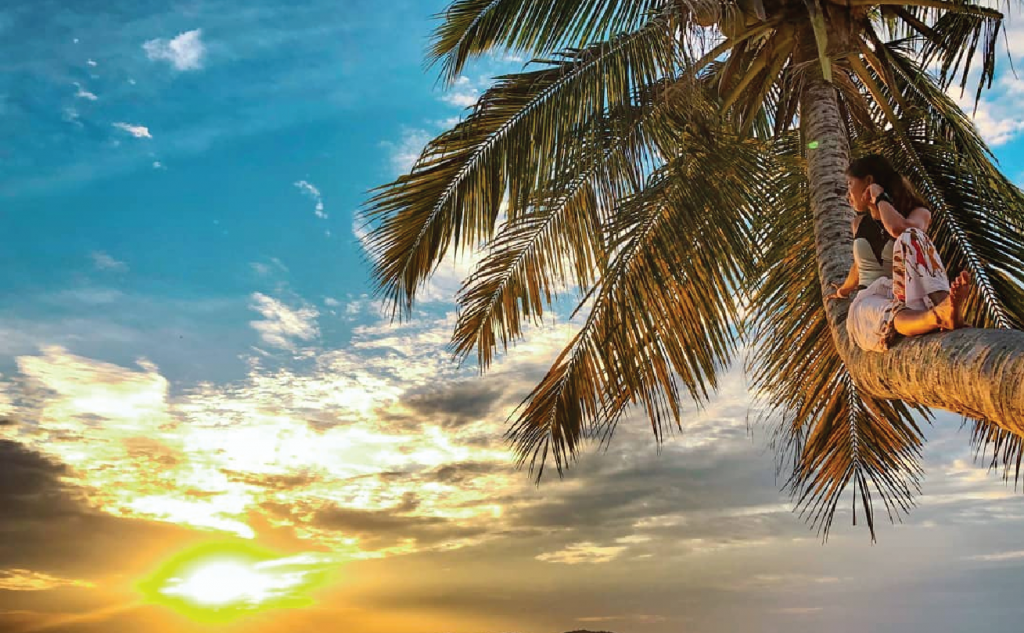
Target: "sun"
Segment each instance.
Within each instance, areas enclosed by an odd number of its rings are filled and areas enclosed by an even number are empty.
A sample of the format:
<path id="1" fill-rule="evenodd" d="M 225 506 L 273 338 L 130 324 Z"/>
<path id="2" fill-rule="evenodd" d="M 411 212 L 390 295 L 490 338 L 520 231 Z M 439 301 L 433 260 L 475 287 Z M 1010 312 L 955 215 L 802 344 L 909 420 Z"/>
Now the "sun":
<path id="1" fill-rule="evenodd" d="M 248 605 L 257 606 L 273 595 L 275 589 L 289 588 L 289 579 L 276 577 L 272 574 L 260 571 L 255 564 L 240 560 L 212 560 L 199 563 L 183 577 L 172 577 L 160 592 L 169 596 L 178 596 L 195 604 L 212 607 L 219 607 L 229 605 Z"/>
<path id="2" fill-rule="evenodd" d="M 311 555 L 278 557 L 247 544 L 220 543 L 201 546 L 174 556 L 139 585 L 149 602 L 168 606 L 197 620 L 207 622 L 219 622 L 270 609 L 297 608 L 313 603 L 307 593 L 325 580 L 327 566 L 323 560 Z"/>

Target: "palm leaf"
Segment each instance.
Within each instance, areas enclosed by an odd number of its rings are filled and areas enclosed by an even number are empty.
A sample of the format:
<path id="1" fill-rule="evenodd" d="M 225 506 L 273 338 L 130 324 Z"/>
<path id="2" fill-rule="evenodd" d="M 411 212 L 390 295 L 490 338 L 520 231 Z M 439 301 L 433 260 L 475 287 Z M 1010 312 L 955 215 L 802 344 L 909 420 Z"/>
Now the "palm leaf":
<path id="1" fill-rule="evenodd" d="M 923 67 L 937 67 L 939 84 L 946 90 L 959 76 L 961 90 L 965 90 L 973 62 L 977 59 L 980 50 L 981 71 L 978 76 L 976 99 L 980 96 L 983 89 L 990 86 L 994 77 L 998 41 L 1004 16 L 997 10 L 961 0 L 947 2 L 930 2 L 892 7 L 894 14 L 900 18 L 904 33 L 912 34 L 920 39 L 919 57 Z"/>
<path id="2" fill-rule="evenodd" d="M 734 350 L 737 291 L 749 260 L 749 219 L 745 215 L 758 195 L 758 185 L 747 176 L 761 169 L 759 145 L 697 123 L 680 140 L 680 155 L 652 175 L 643 191 L 621 204 L 606 230 L 610 260 L 597 286 L 585 323 L 520 409 L 508 434 L 522 465 L 527 463 L 539 479 L 550 454 L 560 474 L 575 457 L 583 437 L 600 432 L 607 440 L 625 409 L 634 403 L 643 406 L 659 439 L 668 418 L 678 422 L 682 404 L 680 386 L 686 389 L 690 398 L 704 399 L 716 384 L 716 369 L 728 362 Z"/>
<path id="3" fill-rule="evenodd" d="M 538 322 L 560 287 L 590 287 L 595 281 L 594 275 L 606 266 L 606 255 L 601 239 L 602 226 L 621 199 L 636 192 L 642 185 L 644 156 L 653 145 L 644 135 L 645 124 L 653 123 L 646 108 L 622 109 L 609 118 L 608 125 L 594 128 L 591 142 L 577 144 L 580 153 L 577 159 L 568 161 L 564 170 L 539 192 L 529 211 L 509 222 L 487 247 L 488 254 L 464 283 L 457 299 L 460 309 L 452 344 L 456 357 L 465 357 L 475 346 L 481 371 L 488 368 L 499 341 L 505 351 L 510 341 L 521 336 L 525 321 Z"/>
<path id="4" fill-rule="evenodd" d="M 1024 438 L 1018 435 L 987 421 L 981 420 L 970 420 L 972 425 L 971 432 L 971 443 L 975 450 L 975 458 L 988 461 L 989 470 L 996 470 L 1002 467 L 1004 479 L 1008 481 L 1012 470 L 1015 487 L 1021 476 L 1022 457 L 1024 457 Z M 991 455 L 987 454 L 990 446 L 992 450 Z"/>
<path id="5" fill-rule="evenodd" d="M 440 17 L 444 20 L 435 33 L 428 57 L 431 63 L 442 62 L 442 76 L 449 82 L 454 82 L 472 56 L 496 49 L 536 56 L 547 55 L 558 49 L 584 46 L 634 31 L 656 10 L 670 4 L 664 0 L 457 0 Z"/>
<path id="6" fill-rule="evenodd" d="M 831 60 L 828 54 L 828 29 L 822 9 L 819 0 L 804 0 L 804 4 L 809 15 L 817 48 L 817 52 L 822 73 L 825 81 L 831 83 L 832 79 L 832 67 Z"/>
<path id="7" fill-rule="evenodd" d="M 657 18 L 638 31 L 583 50 L 568 51 L 539 70 L 500 77 L 466 120 L 429 143 L 412 172 L 380 188 L 368 204 L 368 218 L 376 224 L 369 237 L 369 251 L 375 255 L 374 279 L 394 311 L 411 309 L 417 289 L 452 246 L 474 248 L 491 238 L 502 200 L 507 198 L 511 219 L 527 206 L 538 183 L 544 183 L 580 152 L 567 141 L 587 138 L 580 132 L 599 121 L 606 110 L 633 105 L 634 99 L 671 72 L 676 58 L 663 21 Z"/>
<path id="8" fill-rule="evenodd" d="M 525 321 L 539 322 L 546 305 L 550 305 L 557 287 L 589 288 L 593 283 L 593 273 L 607 262 L 597 225 L 603 223 L 623 198 L 641 189 L 644 176 L 661 163 L 661 157 L 677 153 L 679 140 L 688 122 L 677 113 L 690 111 L 702 98 L 702 82 L 685 77 L 636 98 L 647 106 L 623 108 L 608 113 L 605 124 L 587 130 L 591 141 L 572 144 L 580 153 L 566 161 L 562 172 L 538 190 L 528 212 L 509 222 L 487 246 L 488 254 L 465 282 L 459 294 L 460 313 L 452 344 L 456 357 L 464 357 L 476 346 L 481 369 L 488 367 L 500 340 L 502 349 L 521 334 Z"/>

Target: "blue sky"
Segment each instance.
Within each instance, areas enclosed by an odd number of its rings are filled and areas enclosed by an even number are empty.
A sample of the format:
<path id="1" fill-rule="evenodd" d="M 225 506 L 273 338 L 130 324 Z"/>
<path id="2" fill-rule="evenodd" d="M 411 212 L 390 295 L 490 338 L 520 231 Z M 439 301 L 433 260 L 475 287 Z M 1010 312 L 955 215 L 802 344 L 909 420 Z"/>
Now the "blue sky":
<path id="1" fill-rule="evenodd" d="M 422 61 L 440 1 L 203 2 L 6 2 L 0 12 L 0 407 L 0 453 L 18 468 L 0 522 L 12 536 L 0 548 L 0 626 L 66 631 L 181 630 L 184 620 L 162 607 L 136 604 L 133 579 L 184 546 L 219 537 L 259 542 L 302 569 L 329 570 L 339 578 L 317 594 L 317 606 L 276 619 L 268 614 L 231 630 L 446 631 L 559 631 L 583 628 L 649 633 L 754 629 L 765 631 L 962 631 L 982 620 L 1007 627 L 1021 621 L 1015 594 L 1024 565 L 1019 536 L 1024 516 L 1020 495 L 974 463 L 958 419 L 942 414 L 929 434 L 924 496 L 903 526 L 882 525 L 877 546 L 843 514 L 824 548 L 780 493 L 761 429 L 746 430 L 752 394 L 735 370 L 707 410 L 693 411 L 659 456 L 643 419 L 625 426 L 607 453 L 589 452 L 566 479 L 536 486 L 514 468 L 501 438 L 504 420 L 572 334 L 563 318 L 532 334 L 484 379 L 450 364 L 445 350 L 462 264 L 443 265 L 412 321 L 392 326 L 377 309 L 359 240 L 357 212 L 370 190 L 406 170 L 428 138 L 446 128 L 487 85 L 487 77 L 521 67 L 516 59 L 484 58 L 446 92 Z M 977 122 L 1011 178 L 1024 184 L 1024 81 L 1009 73 L 1004 54 L 995 87 L 979 106 Z M 1011 24 L 1011 56 L 1024 69 L 1024 31 Z"/>
<path id="2" fill-rule="evenodd" d="M 256 340 L 244 327 L 247 294 L 285 282 L 290 291 L 320 306 L 327 297 L 340 300 L 368 292 L 369 273 L 353 233 L 354 214 L 369 189 L 393 178 L 442 122 L 459 114 L 475 84 L 443 96 L 421 62 L 432 15 L 441 3 L 309 3 L 285 9 L 274 3 L 248 3 L 245 8 L 217 2 L 187 4 L 162 13 L 159 4 L 131 3 L 64 6 L 26 3 L 5 13 L 0 27 L 10 33 L 42 32 L 40 39 L 5 38 L 1 126 L 8 143 L 0 183 L 5 208 L 2 229 L 9 239 L 0 285 L 4 293 L 20 299 L 15 317 L 35 320 L 41 314 L 101 319 L 107 327 L 93 332 L 94 352 L 115 358 L 151 353 L 163 365 L 188 363 L 170 350 L 153 351 L 110 344 L 119 332 L 106 330 L 132 323 L 168 335 L 189 330 L 182 357 L 203 349 L 222 352 L 219 362 L 204 353 L 203 368 L 167 367 L 187 381 L 229 375 L 230 357 Z M 341 344 L 350 332 L 343 322 L 323 326 L 324 342 Z M 161 309 L 162 302 L 194 302 L 197 312 Z"/>

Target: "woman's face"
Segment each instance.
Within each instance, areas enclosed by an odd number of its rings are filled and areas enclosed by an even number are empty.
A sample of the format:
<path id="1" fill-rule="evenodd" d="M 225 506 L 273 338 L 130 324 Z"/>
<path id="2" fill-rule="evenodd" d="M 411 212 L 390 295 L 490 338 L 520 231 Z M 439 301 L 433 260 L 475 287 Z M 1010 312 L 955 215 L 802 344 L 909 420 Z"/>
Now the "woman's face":
<path id="1" fill-rule="evenodd" d="M 874 180 L 870 175 L 864 178 L 859 178 L 849 175 L 846 176 L 848 187 L 848 196 L 851 206 L 858 212 L 862 213 L 869 210 L 869 206 L 866 201 L 864 193 Z"/>

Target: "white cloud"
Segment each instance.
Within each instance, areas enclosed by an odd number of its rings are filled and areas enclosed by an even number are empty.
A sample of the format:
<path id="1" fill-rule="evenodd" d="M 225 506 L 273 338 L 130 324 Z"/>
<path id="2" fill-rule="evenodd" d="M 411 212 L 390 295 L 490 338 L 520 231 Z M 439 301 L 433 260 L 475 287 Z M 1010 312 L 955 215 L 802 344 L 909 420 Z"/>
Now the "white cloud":
<path id="1" fill-rule="evenodd" d="M 258 292 L 251 295 L 253 302 L 250 307 L 263 316 L 265 320 L 251 321 L 250 325 L 257 331 L 264 342 L 274 347 L 292 351 L 296 349 L 295 341 L 309 341 L 320 335 L 316 320 L 320 313 L 311 305 L 303 305 L 295 310 L 278 300 Z"/>
<path id="2" fill-rule="evenodd" d="M 321 219 L 325 219 L 329 216 L 325 212 L 320 190 L 313 184 L 305 180 L 301 180 L 294 183 L 294 186 L 315 201 L 315 205 L 314 212 L 316 216 Z"/>
<path id="3" fill-rule="evenodd" d="M 65 587 L 92 588 L 96 585 L 86 581 L 56 577 L 45 573 L 18 568 L 6 570 L 0 570 L 0 590 L 11 591 L 42 591 Z"/>
<path id="4" fill-rule="evenodd" d="M 1024 559 L 1024 550 L 1018 550 L 989 554 L 979 555 L 967 557 L 967 560 L 970 560 L 986 562 L 999 562 L 1003 561 Z"/>
<path id="5" fill-rule="evenodd" d="M 94 264 L 97 270 L 124 272 L 128 270 L 127 264 L 114 258 L 105 252 L 101 251 L 95 251 L 90 254 Z"/>
<path id="6" fill-rule="evenodd" d="M 470 107 L 475 105 L 480 95 L 480 91 L 468 77 L 461 75 L 449 93 L 443 96 L 442 100 L 452 105 L 464 108 Z"/>
<path id="7" fill-rule="evenodd" d="M 537 560 L 544 562 L 561 563 L 569 565 L 587 563 L 606 563 L 615 559 L 627 547 L 619 546 L 608 546 L 604 547 L 598 546 L 591 542 L 583 542 L 568 545 L 565 549 L 559 551 L 546 553 L 536 556 Z"/>
<path id="8" fill-rule="evenodd" d="M 136 138 L 145 138 L 149 139 L 153 138 L 147 126 L 135 125 L 123 122 L 116 122 L 111 125 L 116 128 L 120 129 L 130 134 Z"/>
<path id="9" fill-rule="evenodd" d="M 447 129 L 452 129 L 462 121 L 464 117 L 458 116 L 451 116 L 437 122 L 442 128 Z"/>
<path id="10" fill-rule="evenodd" d="M 1005 144 L 1024 132 L 1024 115 L 1015 107 L 1004 107 L 1000 104 L 982 100 L 972 118 L 980 134 L 987 143 L 992 146 L 997 146 Z M 964 107 L 965 113 L 972 114 L 972 108 Z"/>
<path id="11" fill-rule="evenodd" d="M 653 614 L 630 614 L 626 615 L 594 616 L 579 617 L 575 619 L 580 622 L 597 623 L 604 622 L 627 621 L 643 624 L 655 624 L 664 622 L 668 619 L 664 616 Z"/>
<path id="12" fill-rule="evenodd" d="M 286 273 L 290 271 L 287 266 L 279 259 L 273 256 L 270 260 L 271 264 L 269 264 L 258 262 L 252 262 L 250 265 L 254 272 L 261 276 L 265 276 L 269 275 L 273 272 L 275 267 L 281 271 Z"/>
<path id="13" fill-rule="evenodd" d="M 537 366 L 546 365 L 572 337 L 569 331 L 545 330 L 497 364 L 486 377 L 454 383 L 475 373 L 471 367 L 459 374 L 443 351 L 453 328 L 453 313 L 444 320 L 365 328 L 346 349 L 315 349 L 308 367 L 263 368 L 253 359 L 247 379 L 227 385 L 205 384 L 170 398 L 169 383 L 151 364 L 134 371 L 53 350 L 17 361 L 22 375 L 46 395 L 23 404 L 11 416 L 40 423 L 23 441 L 69 465 L 97 508 L 114 513 L 216 529 L 252 537 L 248 522 L 267 500 L 296 510 L 281 521 L 301 538 L 355 557 L 431 549 L 451 549 L 514 533 L 515 528 L 539 526 L 544 534 L 521 558 L 581 567 L 612 561 L 601 570 L 610 573 L 644 556 L 689 556 L 686 566 L 711 575 L 715 586 L 756 591 L 835 591 L 844 579 L 832 576 L 828 562 L 806 570 L 789 564 L 820 545 L 795 542 L 807 530 L 770 484 L 747 491 L 757 471 L 769 478 L 770 464 L 760 458 L 744 433 L 747 390 L 739 370 L 723 381 L 721 401 L 689 416 L 684 436 L 667 442 L 653 471 L 652 440 L 644 420 L 622 426 L 610 454 L 585 454 L 565 481 L 548 481 L 539 492 L 524 473 L 515 472 L 500 436 L 502 421 L 531 386 Z M 390 541 L 368 533 L 357 537 L 315 519 L 317 510 L 345 507 L 372 518 L 394 510 L 411 491 L 420 501 L 415 515 L 437 521 L 437 530 L 469 530 L 434 540 L 413 521 Z M 256 293 L 253 305 L 288 343 L 316 331 L 312 316 L 285 323 L 305 306 L 300 299 L 287 308 L 277 300 Z M 758 559 L 733 574 L 734 551 L 744 545 L 789 562 L 778 568 Z M 615 610 L 581 613 L 594 621 L 655 619 L 638 604 L 634 613 Z M 714 473 L 734 473 L 738 462 L 743 478 L 723 480 L 703 498 L 722 506 L 702 505 L 695 491 L 718 480 Z M 706 446 L 682 441 L 727 427 L 739 432 Z M 407 394 L 435 395 L 459 384 L 467 389 L 429 406 Z M 460 479 L 439 479 L 440 472 L 459 472 L 469 459 L 485 473 Z M 505 394 L 491 404 L 474 404 L 476 387 Z M 462 427 L 444 422 L 460 404 L 471 413 Z M 276 478 L 290 480 L 289 491 L 258 483 Z M 742 488 L 742 496 L 718 498 L 713 494 Z M 645 495 L 656 472 L 660 482 L 656 494 Z M 800 608 L 805 602 L 773 602 L 775 606 Z M 559 516 L 574 522 L 555 528 Z M 0 426 L 0 437 L 18 430 Z M 913 550 L 926 558 L 934 549 Z M 494 437 L 486 450 L 479 442 Z"/>
<path id="14" fill-rule="evenodd" d="M 197 70 L 201 68 L 206 51 L 205 46 L 201 39 L 202 29 L 196 29 L 182 33 L 170 40 L 158 39 L 149 40 L 142 45 L 149 59 L 156 61 L 161 60 L 170 62 L 175 69 L 180 71 Z"/>
<path id="15" fill-rule="evenodd" d="M 86 63 L 91 67 L 96 67 L 98 64 L 94 60 L 90 59 L 88 59 Z"/>
<path id="16" fill-rule="evenodd" d="M 166 167 L 159 161 L 154 161 L 151 166 L 155 169 L 166 169 Z"/>
<path id="17" fill-rule="evenodd" d="M 79 119 L 79 114 L 76 109 L 69 107 L 64 109 L 62 119 L 66 122 L 76 125 L 80 127 L 83 125 Z"/>
<path id="18" fill-rule="evenodd" d="M 338 300 L 331 297 L 326 297 L 323 301 L 326 306 L 331 307 L 338 307 L 342 304 Z"/>
<path id="19" fill-rule="evenodd" d="M 322 196 L 319 190 L 315 185 L 304 180 L 301 180 L 293 183 L 296 187 L 305 192 L 316 199 L 318 199 Z"/>
<path id="20" fill-rule="evenodd" d="M 961 90 L 959 85 L 952 85 L 947 89 L 947 93 L 973 122 L 985 142 L 994 148 L 1003 145 L 1024 134 L 1024 115 L 1019 106 L 1020 97 L 1024 94 L 1024 81 L 1005 69 L 996 76 L 992 89 L 987 90 L 984 97 L 975 102 L 975 92 L 971 89 Z M 973 70 L 967 86 L 973 86 L 978 79 L 978 72 Z"/>
<path id="21" fill-rule="evenodd" d="M 74 96 L 77 98 L 81 98 L 86 99 L 91 101 L 95 101 L 99 98 L 95 94 L 85 89 L 80 83 L 74 81 L 73 85 L 77 88 L 77 92 Z"/>
<path id="22" fill-rule="evenodd" d="M 397 143 L 386 141 L 380 144 L 389 150 L 389 160 L 393 171 L 397 174 L 404 174 L 409 172 L 419 158 L 424 148 L 431 138 L 427 131 L 414 128 L 405 128 L 402 132 L 401 140 Z"/>

